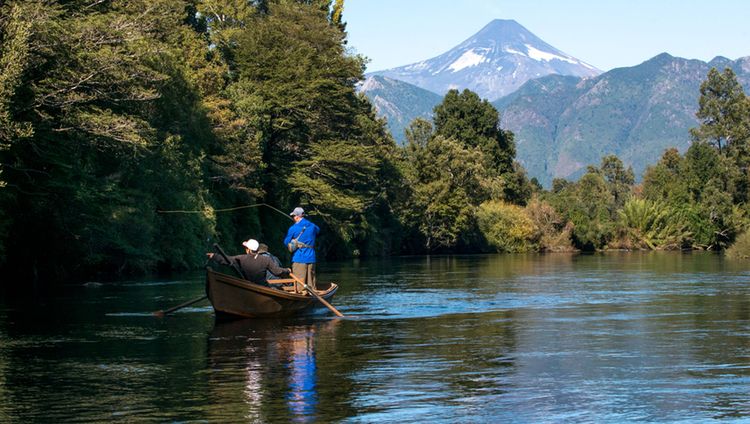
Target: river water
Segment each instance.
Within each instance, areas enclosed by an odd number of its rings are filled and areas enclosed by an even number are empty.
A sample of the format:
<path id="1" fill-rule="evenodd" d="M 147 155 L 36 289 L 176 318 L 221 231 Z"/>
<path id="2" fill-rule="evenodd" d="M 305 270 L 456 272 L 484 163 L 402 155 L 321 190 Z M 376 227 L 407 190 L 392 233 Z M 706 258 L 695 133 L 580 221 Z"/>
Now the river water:
<path id="1" fill-rule="evenodd" d="M 301 319 L 216 322 L 209 305 L 200 303 L 161 319 L 151 313 L 202 295 L 204 289 L 201 273 L 178 279 L 67 286 L 36 304 L 4 298 L 0 301 L 0 422 L 344 422 L 348 423 L 501 422 L 699 422 L 703 421 L 750 422 L 750 266 L 707 253 L 610 253 L 593 255 L 494 255 L 396 258 L 320 264 L 319 279 L 337 281 L 341 286 L 333 304 L 348 317 L 338 320 L 329 314 Z"/>

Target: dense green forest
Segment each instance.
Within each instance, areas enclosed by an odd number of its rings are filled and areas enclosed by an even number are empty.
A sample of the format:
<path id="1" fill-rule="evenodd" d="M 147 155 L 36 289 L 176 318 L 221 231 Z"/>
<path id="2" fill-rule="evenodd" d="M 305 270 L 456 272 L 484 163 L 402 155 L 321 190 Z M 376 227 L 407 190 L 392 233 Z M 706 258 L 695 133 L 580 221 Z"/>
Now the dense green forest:
<path id="1" fill-rule="evenodd" d="M 470 91 L 450 91 L 435 109 L 433 122 L 418 118 L 407 127 L 405 147 L 397 146 L 366 98 L 355 91 L 368 61 L 348 48 L 343 0 L 72 0 L 68 1 L 6 1 L 0 7 L 0 266 L 5 274 L 26 281 L 64 281 L 191 269 L 201 266 L 212 241 L 236 252 L 240 241 L 252 236 L 269 244 L 274 252 L 283 255 L 281 240 L 290 221 L 282 215 L 301 204 L 322 228 L 319 251 L 326 258 L 420 253 L 629 249 L 724 249 L 738 239 L 734 255 L 746 255 L 750 242 L 743 234 L 750 221 L 746 204 L 750 195 L 750 103 L 731 70 L 712 70 L 701 88 L 699 127 L 691 131 L 692 145 L 684 155 L 671 149 L 645 173 L 641 185 L 617 157 L 607 156 L 577 182 L 558 180 L 546 191 L 515 161 L 514 134 L 499 127 L 499 111 Z"/>

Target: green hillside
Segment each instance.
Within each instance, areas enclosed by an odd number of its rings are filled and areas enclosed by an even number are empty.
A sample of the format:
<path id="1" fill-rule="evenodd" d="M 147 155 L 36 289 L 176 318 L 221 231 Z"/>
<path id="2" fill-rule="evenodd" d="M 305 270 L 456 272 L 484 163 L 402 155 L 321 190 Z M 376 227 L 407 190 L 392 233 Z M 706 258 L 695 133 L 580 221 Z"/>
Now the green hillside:
<path id="1" fill-rule="evenodd" d="M 547 187 L 555 177 L 576 178 L 590 164 L 598 163 L 603 155 L 614 154 L 621 158 L 625 164 L 633 166 L 636 176 L 640 176 L 647 166 L 656 162 L 665 149 L 672 147 L 684 152 L 690 144 L 688 129 L 697 126 L 695 115 L 698 105 L 699 86 L 712 66 L 733 68 L 745 87 L 750 81 L 750 57 L 732 62 L 723 58 L 717 58 L 710 63 L 673 57 L 667 54 L 661 54 L 637 66 L 612 70 L 598 77 L 584 80 L 572 77 L 550 76 L 531 81 L 516 92 L 493 103 L 502 114 L 502 127 L 515 132 L 518 145 L 518 158 L 532 176 L 536 177 Z"/>
<path id="2" fill-rule="evenodd" d="M 441 96 L 408 83 L 382 76 L 369 76 L 358 90 L 364 93 L 375 107 L 379 116 L 386 118 L 388 128 L 398 144 L 404 144 L 404 130 L 412 120 L 419 117 L 431 120 L 434 107 L 443 100 Z"/>
<path id="3" fill-rule="evenodd" d="M 690 144 L 689 129 L 698 125 L 695 115 L 698 105 L 699 87 L 711 67 L 731 68 L 745 87 L 750 86 L 750 57 L 733 61 L 719 56 L 709 63 L 662 54 L 636 66 L 614 69 L 597 77 L 584 79 L 568 76 L 552 75 L 529 81 L 514 93 L 492 102 L 501 114 L 501 127 L 514 132 L 519 159 L 530 175 L 549 187 L 553 178 L 560 177 L 575 179 L 583 173 L 587 165 L 598 163 L 604 155 L 615 154 L 627 165 L 633 167 L 638 179 L 649 164 L 654 164 L 666 148 L 675 147 L 683 153 Z M 379 116 L 386 118 L 390 130 L 397 142 L 403 143 L 403 129 L 416 117 L 430 118 L 435 105 L 440 102 L 440 96 L 404 82 L 380 76 L 370 76 L 360 88 L 375 106 Z"/>

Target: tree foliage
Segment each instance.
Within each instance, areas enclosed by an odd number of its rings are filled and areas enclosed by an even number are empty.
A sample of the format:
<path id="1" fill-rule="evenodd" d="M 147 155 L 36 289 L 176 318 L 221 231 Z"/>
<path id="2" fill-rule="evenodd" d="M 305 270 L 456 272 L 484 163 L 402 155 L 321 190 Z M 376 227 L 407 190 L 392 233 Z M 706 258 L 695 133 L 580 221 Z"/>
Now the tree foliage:
<path id="1" fill-rule="evenodd" d="M 461 238 L 474 227 L 474 211 L 478 199 L 486 198 L 481 181 L 481 152 L 477 149 L 466 148 L 454 139 L 447 139 L 441 136 L 433 136 L 424 145 L 410 144 L 405 159 L 410 168 L 406 173 L 406 183 L 414 190 L 409 205 L 406 209 L 404 220 L 407 226 L 412 225 L 419 229 L 419 233 L 424 241 L 424 248 L 429 251 L 456 246 Z"/>
<path id="2" fill-rule="evenodd" d="M 3 68 L 3 81 L 15 81 L 15 89 L 2 113 L 3 119 L 13 121 L 14 134 L 3 133 L 9 147 L 1 153 L 7 185 L 2 208 L 26 211 L 12 214 L 7 237 L 18 241 L 7 257 L 19 270 L 52 279 L 87 273 L 94 269 L 119 272 L 147 270 L 162 262 L 170 267 L 193 266 L 204 231 L 195 231 L 207 224 L 203 220 L 171 241 L 183 249 L 160 250 L 159 241 L 166 228 L 154 212 L 167 198 L 171 204 L 198 210 L 205 205 L 201 191 L 201 164 L 195 160 L 210 138 L 202 137 L 209 131 L 199 128 L 202 117 L 195 68 L 207 68 L 201 37 L 184 26 L 185 4 L 166 1 L 97 3 L 92 7 L 77 1 L 58 6 L 47 2 L 11 2 L 6 7 L 26 10 L 21 16 L 12 11 L 6 18 L 3 50 L 24 51 L 22 60 L 13 59 L 11 63 L 25 67 L 20 74 L 12 66 Z M 36 255 L 41 244 L 56 255 Z M 11 38 L 16 45 L 5 45 Z"/>
<path id="3" fill-rule="evenodd" d="M 366 98 L 355 91 L 367 60 L 348 49 L 343 0 L 164 0 L 47 2 L 11 0 L 0 4 L 0 266 L 23 277 L 17 281 L 56 280 L 195 268 L 203 261 L 206 239 L 212 237 L 231 247 L 251 236 L 262 240 L 278 253 L 288 221 L 273 210 L 247 207 L 264 203 L 280 211 L 302 204 L 323 229 L 319 245 L 321 257 L 407 253 L 547 250 L 602 249 L 626 239 L 635 247 L 660 248 L 679 245 L 710 249 L 723 249 L 748 228 L 747 204 L 750 191 L 750 104 L 732 71 L 711 71 L 702 87 L 698 116 L 700 126 L 692 131 L 693 143 L 684 155 L 671 149 L 645 173 L 642 186 L 635 185 L 634 173 L 615 156 L 606 156 L 578 181 L 554 180 L 551 191 L 544 191 L 515 160 L 514 134 L 501 128 L 498 110 L 469 90 L 451 90 L 435 109 L 433 122 L 418 118 L 406 129 L 408 145 L 398 148 Z"/>
<path id="4" fill-rule="evenodd" d="M 273 245 L 288 223 L 270 209 L 215 213 L 243 205 L 265 203 L 283 209 L 302 204 L 320 220 L 325 234 L 321 241 L 322 255 L 389 252 L 399 224 L 387 216 L 401 184 L 394 143 L 366 100 L 355 92 L 355 83 L 361 79 L 365 60 L 348 52 L 342 1 L 157 0 L 125 2 L 7 2 L 0 16 L 0 151 L 1 205 L 0 252 L 8 239 L 21 240 L 6 257 L 13 268 L 42 279 L 59 280 L 101 272 L 109 274 L 192 268 L 202 262 L 205 238 L 213 236 L 230 246 L 252 235 Z M 45 246 L 59 254 L 40 257 L 32 254 L 43 239 Z"/>
<path id="5" fill-rule="evenodd" d="M 683 157 L 673 150 L 667 151 L 658 164 L 648 169 L 644 175 L 643 194 L 650 200 L 664 202 L 672 208 L 681 211 L 681 219 L 692 236 L 693 247 L 710 249 L 721 249 L 731 244 L 747 225 L 746 205 L 748 200 L 748 156 L 747 149 L 750 112 L 747 99 L 733 72 L 729 68 L 722 72 L 712 68 L 701 87 L 697 116 L 701 123 L 699 127 L 691 130 L 693 142 Z"/>
<path id="6" fill-rule="evenodd" d="M 534 248 L 532 241 L 537 230 L 533 222 L 525 212 L 523 208 L 519 206 L 505 203 L 501 201 L 488 201 L 479 206 L 477 214 L 478 225 L 483 235 L 491 246 L 500 252 L 526 252 Z"/>
<path id="7" fill-rule="evenodd" d="M 435 109 L 434 125 L 423 119 L 416 119 L 406 130 L 407 144 L 404 149 L 402 167 L 406 182 L 412 193 L 399 213 L 403 227 L 419 229 L 414 235 L 422 240 L 421 246 L 428 251 L 451 249 L 477 250 L 487 243 L 477 223 L 477 207 L 487 200 L 501 200 L 524 204 L 531 194 L 532 188 L 522 167 L 514 163 L 515 151 L 512 133 L 499 128 L 499 114 L 493 106 L 469 90 L 461 92 L 452 89 Z"/>
<path id="8" fill-rule="evenodd" d="M 453 138 L 469 147 L 478 147 L 484 154 L 483 166 L 493 175 L 501 175 L 513 172 L 513 163 L 516 152 L 512 133 L 501 129 L 499 125 L 500 118 L 498 112 L 486 99 L 482 100 L 477 94 L 467 89 L 460 93 L 454 89 L 446 94 L 442 103 L 435 107 L 434 114 L 435 130 L 436 134 L 448 138 Z"/>
<path id="9" fill-rule="evenodd" d="M 674 210 L 663 204 L 643 199 L 634 198 L 627 201 L 622 209 L 618 211 L 619 217 L 618 226 L 628 240 L 628 244 L 633 248 L 646 249 L 679 249 L 690 239 L 691 235 L 679 210 Z"/>
<path id="10" fill-rule="evenodd" d="M 746 155 L 750 138 L 750 105 L 744 92 L 734 73 L 730 68 L 726 68 L 723 72 L 719 72 L 716 68 L 712 68 L 700 88 L 699 108 L 696 115 L 701 123 L 700 127 L 690 130 L 694 140 L 707 142 L 717 148 L 720 153 L 731 150 L 738 154 Z"/>

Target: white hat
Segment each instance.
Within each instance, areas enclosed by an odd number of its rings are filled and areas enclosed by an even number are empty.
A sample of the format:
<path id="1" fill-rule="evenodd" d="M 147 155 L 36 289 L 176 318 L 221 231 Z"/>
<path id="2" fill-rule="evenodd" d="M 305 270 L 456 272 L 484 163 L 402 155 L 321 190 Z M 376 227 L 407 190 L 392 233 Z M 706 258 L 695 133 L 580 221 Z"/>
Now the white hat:
<path id="1" fill-rule="evenodd" d="M 250 239 L 242 243 L 242 245 L 252 251 L 257 251 L 259 247 L 259 242 L 254 239 Z"/>
<path id="2" fill-rule="evenodd" d="M 292 216 L 302 216 L 304 215 L 304 211 L 302 207 L 297 207 L 289 214 Z"/>

